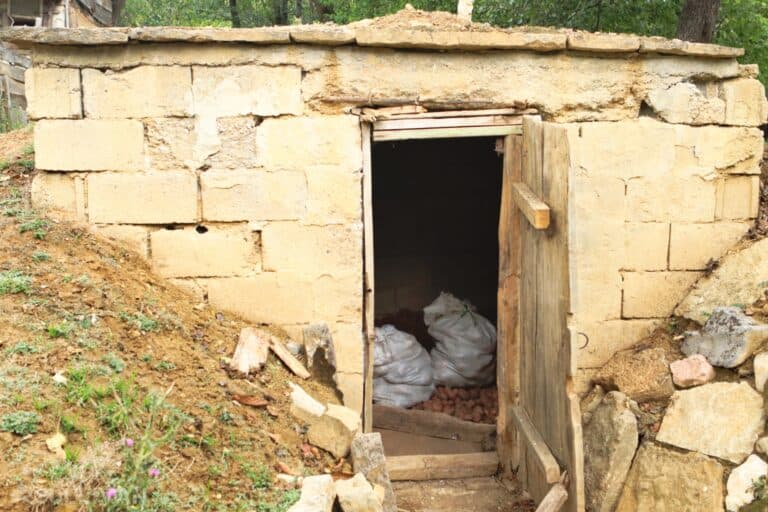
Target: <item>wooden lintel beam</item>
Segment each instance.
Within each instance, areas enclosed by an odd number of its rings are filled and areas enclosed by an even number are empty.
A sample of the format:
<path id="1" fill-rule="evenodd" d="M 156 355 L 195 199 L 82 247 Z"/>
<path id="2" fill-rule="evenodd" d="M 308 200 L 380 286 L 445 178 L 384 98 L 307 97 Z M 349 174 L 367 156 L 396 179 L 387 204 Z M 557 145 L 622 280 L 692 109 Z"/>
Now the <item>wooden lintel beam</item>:
<path id="1" fill-rule="evenodd" d="M 496 137 L 522 133 L 522 126 L 518 124 L 516 125 L 480 126 L 459 127 L 451 128 L 432 128 L 412 129 L 390 130 L 374 130 L 373 139 L 376 142 L 382 141 L 448 138 L 473 137 Z"/>
<path id="2" fill-rule="evenodd" d="M 513 406 L 512 411 L 513 419 L 520 435 L 530 451 L 532 457 L 545 477 L 547 483 L 554 484 L 559 482 L 561 477 L 560 466 L 542 437 L 530 419 L 526 411 L 519 406 Z"/>
<path id="3" fill-rule="evenodd" d="M 541 230 L 548 229 L 550 222 L 550 208 L 536 196 L 530 188 L 525 183 L 519 182 L 512 183 L 512 198 L 516 205 L 522 212 L 526 218 L 535 229 Z"/>
<path id="4" fill-rule="evenodd" d="M 478 452 L 476 453 L 469 453 L 438 455 L 415 455 L 386 457 L 386 464 L 387 470 L 392 481 L 416 481 L 446 479 L 455 479 L 493 476 L 498 470 L 499 460 L 496 452 Z"/>

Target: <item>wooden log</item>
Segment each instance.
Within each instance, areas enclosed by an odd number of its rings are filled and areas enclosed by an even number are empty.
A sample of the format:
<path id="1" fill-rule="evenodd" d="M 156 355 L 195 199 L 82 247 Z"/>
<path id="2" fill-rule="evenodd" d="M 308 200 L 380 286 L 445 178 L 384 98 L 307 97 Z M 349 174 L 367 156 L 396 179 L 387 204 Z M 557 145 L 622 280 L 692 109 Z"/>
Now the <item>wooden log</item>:
<path id="1" fill-rule="evenodd" d="M 272 351 L 286 366 L 289 370 L 302 379 L 307 379 L 310 377 L 310 373 L 300 361 L 287 349 L 283 343 L 274 336 L 271 336 L 269 344 Z"/>
<path id="2" fill-rule="evenodd" d="M 373 426 L 378 428 L 422 435 L 444 439 L 482 443 L 483 449 L 493 450 L 496 431 L 496 425 L 473 423 L 442 413 L 417 410 L 411 410 L 375 404 L 373 408 Z"/>
<path id="3" fill-rule="evenodd" d="M 440 455 L 419 455 L 386 457 L 386 465 L 391 481 L 454 479 L 492 476 L 497 472 L 499 460 L 496 452 L 471 453 Z"/>
<path id="4" fill-rule="evenodd" d="M 548 229 L 550 222 L 550 208 L 536 196 L 530 188 L 524 183 L 520 182 L 515 182 L 512 187 L 513 200 L 517 206 L 522 212 L 526 218 L 534 228 L 539 230 Z"/>
<path id="5" fill-rule="evenodd" d="M 514 406 L 512 409 L 513 417 L 519 434 L 527 445 L 531 453 L 541 472 L 545 477 L 547 483 L 553 484 L 559 482 L 561 476 L 560 467 L 543 439 L 531 421 L 524 409 L 519 406 Z"/>
<path id="6" fill-rule="evenodd" d="M 536 509 L 536 512 L 559 512 L 568 499 L 568 493 L 566 488 L 561 482 L 552 487 Z"/>

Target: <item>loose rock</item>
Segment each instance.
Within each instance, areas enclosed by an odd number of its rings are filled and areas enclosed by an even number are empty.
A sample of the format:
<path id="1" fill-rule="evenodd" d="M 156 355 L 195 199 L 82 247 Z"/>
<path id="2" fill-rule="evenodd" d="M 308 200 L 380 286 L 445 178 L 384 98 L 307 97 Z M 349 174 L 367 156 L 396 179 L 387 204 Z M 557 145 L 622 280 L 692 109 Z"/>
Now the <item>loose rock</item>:
<path id="1" fill-rule="evenodd" d="M 616 353 L 596 375 L 593 379 L 594 382 L 603 386 L 607 389 L 617 389 L 633 400 L 640 402 L 666 399 L 674 392 L 674 388 L 665 351 L 661 348 L 649 348 L 638 351 L 627 350 Z"/>
<path id="2" fill-rule="evenodd" d="M 703 355 L 695 354 L 684 359 L 672 362 L 670 365 L 673 381 L 676 386 L 686 388 L 704 384 L 712 380 L 715 376 L 715 372 L 712 366 Z"/>
<path id="3" fill-rule="evenodd" d="M 291 401 L 290 411 L 292 415 L 303 422 L 310 423 L 321 417 L 325 413 L 326 407 L 312 397 L 299 386 L 293 383 L 289 382 L 290 387 L 292 388 L 291 397 Z"/>
<path id="4" fill-rule="evenodd" d="M 301 496 L 298 502 L 291 507 L 287 512 L 332 512 L 336 496 L 333 478 L 329 475 L 318 475 L 304 478 L 301 492 Z"/>
<path id="5" fill-rule="evenodd" d="M 744 463 L 734 469 L 728 477 L 727 485 L 726 508 L 729 512 L 738 512 L 740 508 L 751 503 L 755 500 L 755 496 L 753 486 L 756 480 L 768 474 L 768 465 L 761 458 L 756 455 L 750 455 Z"/>
<path id="6" fill-rule="evenodd" d="M 580 408 L 582 415 L 582 423 L 585 424 L 589 422 L 592 414 L 595 410 L 602 402 L 606 395 L 605 390 L 600 386 L 596 384 L 584 397 L 580 403 Z"/>
<path id="7" fill-rule="evenodd" d="M 344 457 L 349 453 L 353 438 L 361 429 L 361 419 L 357 412 L 344 406 L 328 404 L 324 414 L 311 422 L 307 435 L 310 443 L 331 453 L 337 458 Z"/>
<path id="8" fill-rule="evenodd" d="M 605 397 L 601 404 L 596 407 L 583 431 L 585 463 L 584 471 L 587 508 L 595 512 L 612 512 L 619 497 L 638 445 L 638 434 L 637 421 L 630 409 L 630 400 L 621 392 L 610 392 Z"/>
<path id="9" fill-rule="evenodd" d="M 684 341 L 681 346 L 681 351 L 687 355 L 702 354 L 712 365 L 728 368 L 733 368 L 745 362 L 764 342 L 768 341 L 768 326 L 759 324 L 736 307 L 720 307 L 715 309 L 701 331 L 686 332 Z"/>
<path id="10" fill-rule="evenodd" d="M 238 342 L 233 356 L 230 362 L 230 368 L 246 375 L 252 372 L 258 372 L 267 361 L 269 350 L 269 343 L 256 328 L 242 328 Z"/>
<path id="11" fill-rule="evenodd" d="M 397 512 L 396 499 L 392 487 L 386 464 L 382 438 L 379 432 L 373 433 L 360 433 L 354 438 L 351 448 L 351 457 L 354 471 L 363 474 L 367 480 L 377 486 L 381 486 L 384 490 L 382 503 L 384 512 Z"/>
<path id="12" fill-rule="evenodd" d="M 768 437 L 762 437 L 756 442 L 755 447 L 756 451 L 764 455 L 768 455 Z"/>
<path id="13" fill-rule="evenodd" d="M 736 463 L 741 463 L 752 451 L 755 443 L 763 429 L 764 417 L 762 396 L 744 382 L 739 384 L 722 382 L 706 384 L 689 390 L 677 391 L 673 396 L 656 439 L 661 442 L 721 458 Z"/>
<path id="14" fill-rule="evenodd" d="M 651 443 L 642 444 L 638 451 L 615 512 L 649 512 L 658 511 L 691 512 L 723 512 L 723 468 L 717 461 L 697 453 L 678 453 Z"/>
<path id="15" fill-rule="evenodd" d="M 335 485 L 336 487 L 336 492 L 342 512 L 383 512 L 383 508 L 376 495 L 371 485 L 361 473 L 357 473 L 352 479 L 344 480 L 338 480 Z"/>
<path id="16" fill-rule="evenodd" d="M 768 379 L 768 352 L 764 352 L 756 355 L 754 358 L 754 364 L 753 368 L 755 379 L 755 386 L 758 391 L 763 392 L 765 384 Z"/>
<path id="17" fill-rule="evenodd" d="M 335 368 L 336 366 L 335 355 L 332 336 L 330 330 L 326 324 L 316 324 L 304 328 L 303 333 L 303 338 L 304 346 L 307 358 L 307 366 L 312 368 L 314 361 L 314 357 L 318 350 L 322 349 L 325 355 L 326 360 Z"/>

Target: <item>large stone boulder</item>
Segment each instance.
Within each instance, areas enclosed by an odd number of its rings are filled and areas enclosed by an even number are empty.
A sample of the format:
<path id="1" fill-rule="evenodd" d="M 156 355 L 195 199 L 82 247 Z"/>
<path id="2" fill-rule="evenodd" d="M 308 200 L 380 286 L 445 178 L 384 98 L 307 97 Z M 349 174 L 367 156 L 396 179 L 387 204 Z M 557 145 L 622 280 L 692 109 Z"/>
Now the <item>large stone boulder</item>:
<path id="1" fill-rule="evenodd" d="M 759 241 L 746 248 L 723 257 L 718 268 L 707 277 L 701 279 L 679 305 L 676 310 L 676 314 L 696 321 L 703 324 L 716 307 L 734 304 L 743 304 L 748 305 L 762 297 L 768 281 L 768 238 Z"/>
<path id="2" fill-rule="evenodd" d="M 304 478 L 302 486 L 301 495 L 299 501 L 289 508 L 287 512 L 332 512 L 333 507 L 336 497 L 336 493 L 333 479 L 331 475 L 319 475 Z"/>
<path id="3" fill-rule="evenodd" d="M 616 508 L 615 512 L 723 512 L 723 479 L 724 469 L 717 461 L 697 453 L 688 453 L 682 454 L 651 443 L 642 444 L 638 451 Z"/>
<path id="4" fill-rule="evenodd" d="M 726 509 L 730 512 L 738 512 L 742 507 L 751 503 L 755 500 L 754 485 L 759 478 L 764 477 L 768 474 L 768 465 L 758 455 L 750 455 L 744 463 L 734 469 L 730 474 L 727 481 Z"/>
<path id="5" fill-rule="evenodd" d="M 336 482 L 336 492 L 339 504 L 342 512 L 383 512 L 382 504 L 379 501 L 372 486 L 361 473 L 357 473 L 353 478 L 345 480 L 340 480 Z"/>
<path id="6" fill-rule="evenodd" d="M 308 442 L 329 452 L 336 458 L 346 457 L 350 450 L 353 438 L 361 429 L 361 419 L 358 413 L 350 408 L 329 403 L 324 414 L 311 423 L 307 432 Z"/>
<path id="7" fill-rule="evenodd" d="M 396 498 L 392 486 L 386 465 L 383 443 L 380 432 L 372 433 L 359 433 L 353 440 L 351 447 L 351 458 L 354 471 L 363 474 L 368 481 L 382 488 L 384 496 L 382 501 L 384 512 L 397 512 Z"/>
<path id="8" fill-rule="evenodd" d="M 618 499 L 638 445 L 638 434 L 637 421 L 630 408 L 630 401 L 627 396 L 615 391 L 607 394 L 601 403 L 595 408 L 583 430 L 585 465 L 584 471 L 587 508 L 593 512 L 612 512 Z"/>
<path id="9" fill-rule="evenodd" d="M 706 384 L 700 387 L 675 392 L 667 410 L 656 439 L 661 442 L 689 450 L 696 451 L 736 463 L 741 463 L 752 451 L 765 422 L 762 396 L 746 383 L 731 383 L 721 382 Z"/>
<path id="10" fill-rule="evenodd" d="M 714 309 L 701 331 L 685 332 L 685 339 L 681 345 L 682 352 L 689 356 L 697 354 L 703 355 L 712 365 L 728 368 L 733 368 L 742 364 L 758 349 L 768 340 L 768 326 L 759 324 L 736 307 L 719 307 Z"/>
<path id="11" fill-rule="evenodd" d="M 639 350 L 630 349 L 616 353 L 594 377 L 592 381 L 608 389 L 619 390 L 633 400 L 641 402 L 666 399 L 674 392 L 674 388 L 667 358 L 664 349 L 656 347 Z"/>

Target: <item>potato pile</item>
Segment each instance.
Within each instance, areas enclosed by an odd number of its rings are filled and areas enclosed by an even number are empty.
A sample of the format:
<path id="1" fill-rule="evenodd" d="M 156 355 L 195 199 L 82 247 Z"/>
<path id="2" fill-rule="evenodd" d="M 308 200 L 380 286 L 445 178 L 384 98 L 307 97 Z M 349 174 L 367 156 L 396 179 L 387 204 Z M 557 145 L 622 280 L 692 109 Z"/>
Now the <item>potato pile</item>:
<path id="1" fill-rule="evenodd" d="M 413 409 L 445 413 L 467 421 L 494 424 L 498 415 L 498 395 L 496 387 L 480 388 L 456 388 L 437 386 L 434 395 L 428 400 L 415 405 Z"/>

